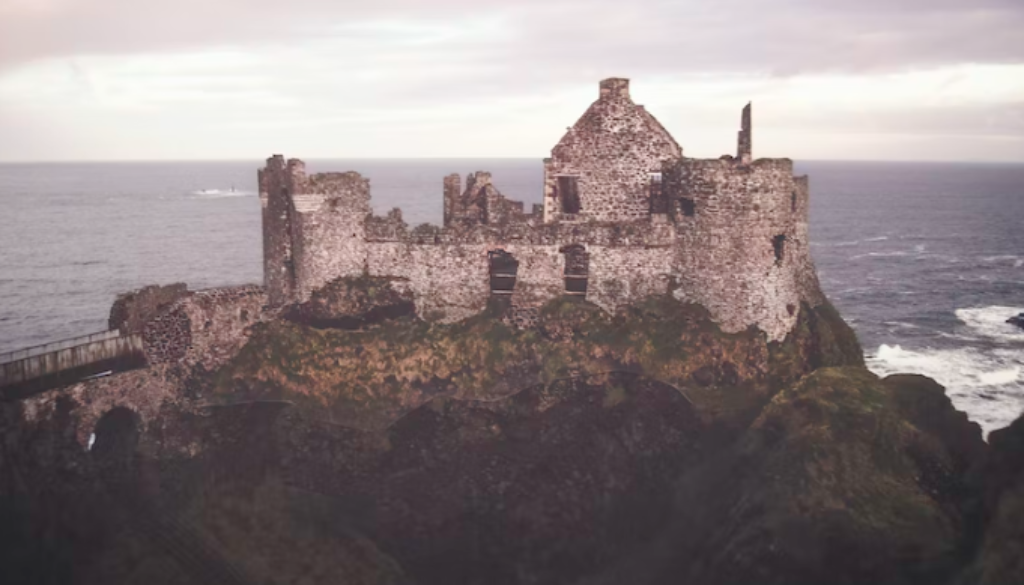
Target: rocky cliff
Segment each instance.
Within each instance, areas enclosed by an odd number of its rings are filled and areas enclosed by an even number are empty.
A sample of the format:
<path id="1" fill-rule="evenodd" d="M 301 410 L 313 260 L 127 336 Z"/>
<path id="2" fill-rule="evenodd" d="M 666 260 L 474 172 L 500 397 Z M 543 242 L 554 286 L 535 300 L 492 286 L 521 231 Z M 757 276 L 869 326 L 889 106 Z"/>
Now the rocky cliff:
<path id="1" fill-rule="evenodd" d="M 723 334 L 699 307 L 656 296 L 612 316 L 583 301 L 568 299 L 547 304 L 535 328 L 515 328 L 500 305 L 482 315 L 457 324 L 423 323 L 404 310 L 407 300 L 383 281 L 342 281 L 276 320 L 252 326 L 247 346 L 218 370 L 160 370 L 162 404 L 137 421 L 129 409 L 107 413 L 95 427 L 95 445 L 83 450 L 75 413 L 85 407 L 90 385 L 52 393 L 33 402 L 2 404 L 0 567 L 25 582 L 436 583 L 957 583 L 1021 582 L 1022 421 L 984 442 L 979 428 L 954 409 L 940 386 L 921 376 L 876 377 L 866 370 L 854 334 L 828 304 L 800 307 L 797 326 L 783 342 L 769 342 L 761 331 Z M 132 391 L 145 387 L 147 379 L 134 372 Z"/>

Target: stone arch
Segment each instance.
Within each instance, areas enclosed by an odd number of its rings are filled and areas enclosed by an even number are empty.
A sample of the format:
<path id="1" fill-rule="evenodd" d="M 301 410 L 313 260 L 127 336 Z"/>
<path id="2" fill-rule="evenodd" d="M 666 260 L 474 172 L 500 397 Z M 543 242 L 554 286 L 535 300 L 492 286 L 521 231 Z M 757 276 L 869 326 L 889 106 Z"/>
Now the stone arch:
<path id="1" fill-rule="evenodd" d="M 585 296 L 587 292 L 589 273 L 589 254 L 583 245 L 573 244 L 561 248 L 560 252 L 565 255 L 565 266 L 564 270 L 565 290 L 566 294 L 572 295 Z"/>
<path id="2" fill-rule="evenodd" d="M 97 462 L 114 465 L 126 465 L 131 463 L 139 440 L 141 423 L 141 419 L 137 413 L 126 407 L 118 406 L 105 413 L 97 422 L 93 435 L 90 441 L 90 451 Z"/>

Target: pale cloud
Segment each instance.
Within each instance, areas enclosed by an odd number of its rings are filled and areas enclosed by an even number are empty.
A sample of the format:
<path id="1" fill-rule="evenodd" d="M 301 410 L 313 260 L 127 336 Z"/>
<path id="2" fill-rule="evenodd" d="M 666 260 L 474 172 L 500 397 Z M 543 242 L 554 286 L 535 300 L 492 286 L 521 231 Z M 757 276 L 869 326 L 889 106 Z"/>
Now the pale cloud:
<path id="1" fill-rule="evenodd" d="M 294 0 L 286 4 L 264 0 L 180 0 L 174 3 L 133 0 L 0 1 L 0 159 L 255 158 L 282 151 L 304 157 L 401 156 L 542 156 L 596 96 L 596 81 L 609 76 L 632 77 L 634 98 L 660 118 L 690 154 L 715 156 L 732 150 L 739 107 L 753 99 L 759 155 L 805 158 L 919 158 L 1024 160 L 1024 34 L 1024 6 L 1013 0 L 862 2 L 823 6 L 806 0 L 690 2 L 647 0 L 625 3 L 602 0 L 529 0 L 517 2 L 381 0 L 371 3 Z"/>

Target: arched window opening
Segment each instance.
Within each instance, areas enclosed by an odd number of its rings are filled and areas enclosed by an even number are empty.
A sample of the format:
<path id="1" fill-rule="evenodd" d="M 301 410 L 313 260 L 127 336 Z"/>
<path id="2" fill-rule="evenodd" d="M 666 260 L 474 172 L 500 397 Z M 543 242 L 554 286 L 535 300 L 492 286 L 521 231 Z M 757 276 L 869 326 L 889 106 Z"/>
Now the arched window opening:
<path id="1" fill-rule="evenodd" d="M 774 252 L 776 265 L 781 265 L 784 259 L 786 235 L 776 235 L 772 241 Z"/>
<path id="2" fill-rule="evenodd" d="M 566 293 L 570 295 L 586 296 L 589 274 L 589 255 L 582 245 L 574 244 L 563 248 L 560 250 L 565 256 L 565 263 L 564 276 Z"/>
<path id="3" fill-rule="evenodd" d="M 492 296 L 507 295 L 512 295 L 515 286 L 517 275 L 519 262 L 509 253 L 503 250 L 488 251 L 489 266 L 490 286 Z"/>
<path id="4" fill-rule="evenodd" d="M 94 457 L 106 463 L 126 464 L 132 460 L 139 438 L 137 415 L 131 410 L 125 407 L 116 407 L 103 415 L 97 423 L 93 434 L 92 445 L 90 450 Z"/>

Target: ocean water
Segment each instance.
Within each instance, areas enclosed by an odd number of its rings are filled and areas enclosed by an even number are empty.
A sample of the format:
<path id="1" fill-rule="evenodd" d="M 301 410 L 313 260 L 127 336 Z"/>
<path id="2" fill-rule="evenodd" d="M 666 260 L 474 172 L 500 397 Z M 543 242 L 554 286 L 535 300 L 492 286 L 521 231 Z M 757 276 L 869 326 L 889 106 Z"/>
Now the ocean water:
<path id="1" fill-rule="evenodd" d="M 824 290 L 857 332 L 875 373 L 913 372 L 928 375 L 945 385 L 955 404 L 989 431 L 1006 425 L 1024 411 L 1024 331 L 1003 321 L 1024 309 L 1024 165 L 911 163 L 797 162 L 797 172 L 811 175 L 811 247 Z M 261 226 L 255 174 L 262 161 L 221 162 L 0 164 L 0 352 L 106 329 L 108 311 L 117 293 L 155 283 L 187 282 L 192 289 L 261 282 Z M 540 202 L 542 168 L 540 159 L 452 160 L 362 160 L 306 161 L 309 172 L 357 170 L 370 178 L 375 211 L 381 213 L 400 205 L 407 223 L 441 222 L 443 175 L 491 170 L 496 186 L 508 196 L 529 203 Z"/>

